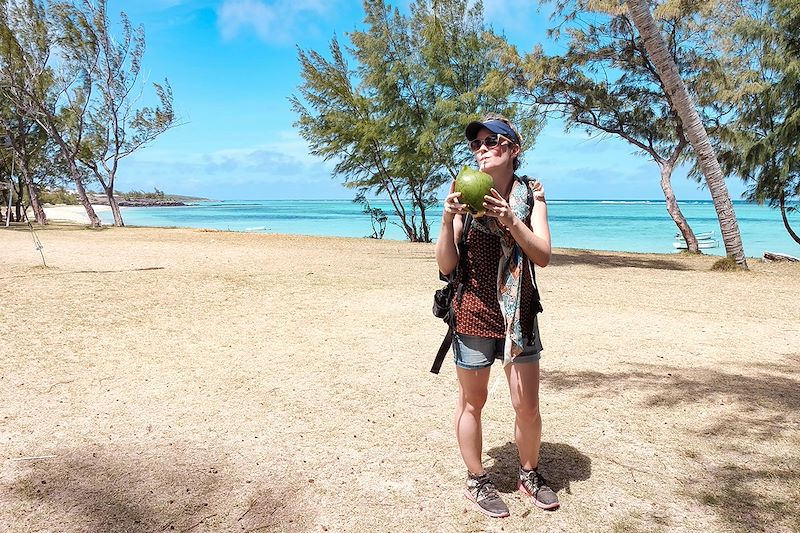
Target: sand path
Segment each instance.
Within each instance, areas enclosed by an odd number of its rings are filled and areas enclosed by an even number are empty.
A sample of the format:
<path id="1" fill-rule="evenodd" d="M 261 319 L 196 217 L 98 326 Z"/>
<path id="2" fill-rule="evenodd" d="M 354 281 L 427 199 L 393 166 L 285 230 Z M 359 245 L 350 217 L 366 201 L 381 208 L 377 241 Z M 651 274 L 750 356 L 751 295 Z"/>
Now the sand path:
<path id="1" fill-rule="evenodd" d="M 559 493 L 563 508 L 554 514 L 535 510 L 514 489 L 513 414 L 505 387 L 499 386 L 484 412 L 486 465 L 512 510 L 510 519 L 492 520 L 470 510 L 461 493 L 464 471 L 451 429 L 456 384 L 450 359 L 438 377 L 427 372 L 445 329 L 430 313 L 433 290 L 439 287 L 432 246 L 399 242 L 139 228 L 80 229 L 55 225 L 38 232 L 49 268 L 44 268 L 26 227 L 0 232 L 0 277 L 6 298 L 0 314 L 3 329 L 0 368 L 0 531 L 219 531 L 456 532 L 479 531 L 798 531 L 800 522 L 800 265 L 752 262 L 750 273 L 709 272 L 713 258 L 557 250 L 552 266 L 538 272 L 545 309 L 541 322 L 545 350 L 542 362 L 543 470 Z"/>

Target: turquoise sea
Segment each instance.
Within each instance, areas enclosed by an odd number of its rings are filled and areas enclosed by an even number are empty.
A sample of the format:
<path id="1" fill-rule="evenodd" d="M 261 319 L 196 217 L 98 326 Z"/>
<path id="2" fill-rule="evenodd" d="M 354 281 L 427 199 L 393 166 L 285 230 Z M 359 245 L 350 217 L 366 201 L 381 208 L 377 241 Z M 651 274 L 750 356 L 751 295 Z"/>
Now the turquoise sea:
<path id="1" fill-rule="evenodd" d="M 365 237 L 372 233 L 370 217 L 362 212 L 362 207 L 348 200 L 290 200 L 199 202 L 183 207 L 122 208 L 126 225 L 205 228 L 236 231 L 326 236 Z M 668 214 L 662 200 L 548 200 L 553 247 L 638 252 L 673 253 L 677 250 L 672 245 L 677 229 Z M 790 238 L 783 225 L 779 210 L 735 200 L 734 205 L 747 256 L 760 258 L 766 250 L 800 256 L 800 246 Z M 680 208 L 696 233 L 713 231 L 719 246 L 703 252 L 724 256 L 715 209 L 710 201 L 681 201 Z M 397 219 L 391 216 L 384 238 L 401 240 L 405 238 L 402 230 L 390 222 Z M 436 238 L 440 222 L 441 206 L 430 209 L 432 237 Z M 392 214 L 390 202 L 375 201 L 371 205 Z M 789 220 L 800 229 L 800 214 L 794 213 Z M 104 223 L 112 222 L 110 213 L 103 213 Z"/>

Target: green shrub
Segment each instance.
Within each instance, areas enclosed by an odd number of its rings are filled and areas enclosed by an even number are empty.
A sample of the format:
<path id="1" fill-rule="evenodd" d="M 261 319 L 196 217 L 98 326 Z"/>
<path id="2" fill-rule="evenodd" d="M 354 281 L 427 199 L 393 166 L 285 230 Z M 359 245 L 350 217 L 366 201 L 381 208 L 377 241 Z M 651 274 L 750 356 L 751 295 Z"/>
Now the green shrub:
<path id="1" fill-rule="evenodd" d="M 45 190 L 40 190 L 38 193 L 39 200 L 41 203 L 52 204 L 58 204 L 77 205 L 79 202 L 77 195 L 62 188 L 63 189 Z"/>
<path id="2" fill-rule="evenodd" d="M 155 187 L 153 192 L 146 192 L 135 190 L 127 192 L 117 192 L 116 195 L 118 198 L 127 199 L 125 200 L 142 199 L 163 200 L 167 199 L 164 192 L 156 188 Z"/>

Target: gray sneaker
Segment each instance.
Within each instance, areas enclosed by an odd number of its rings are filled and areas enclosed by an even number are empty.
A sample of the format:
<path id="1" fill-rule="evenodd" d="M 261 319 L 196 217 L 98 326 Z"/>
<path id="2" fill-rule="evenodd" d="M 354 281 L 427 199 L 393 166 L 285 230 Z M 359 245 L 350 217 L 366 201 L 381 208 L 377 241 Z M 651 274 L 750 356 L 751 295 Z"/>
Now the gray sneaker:
<path id="1" fill-rule="evenodd" d="M 560 505 L 559 500 L 557 495 L 548 485 L 546 481 L 536 469 L 529 471 L 519 468 L 519 480 L 518 489 L 524 494 L 530 497 L 535 505 L 540 508 L 547 510 L 556 510 Z"/>
<path id="2" fill-rule="evenodd" d="M 467 499 L 473 502 L 479 511 L 493 518 L 500 518 L 509 516 L 509 509 L 500 497 L 497 490 L 486 473 L 480 476 L 476 476 L 470 473 L 467 478 L 466 487 L 464 493 Z"/>

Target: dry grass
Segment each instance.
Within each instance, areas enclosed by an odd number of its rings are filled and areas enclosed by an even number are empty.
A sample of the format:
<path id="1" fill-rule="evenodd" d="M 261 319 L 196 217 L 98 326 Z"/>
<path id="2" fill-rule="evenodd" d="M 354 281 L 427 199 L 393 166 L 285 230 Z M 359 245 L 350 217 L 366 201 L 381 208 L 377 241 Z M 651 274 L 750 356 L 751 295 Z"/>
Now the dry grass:
<path id="1" fill-rule="evenodd" d="M 716 271 L 733 271 L 740 270 L 740 268 L 736 261 L 734 257 L 730 255 L 718 260 L 712 265 L 711 270 Z"/>
<path id="2" fill-rule="evenodd" d="M 5 290 L 0 368 L 0 531 L 263 531 L 410 532 L 531 531 L 800 531 L 800 302 L 800 265 L 750 262 L 750 272 L 711 272 L 711 257 L 558 251 L 551 267 L 538 271 L 545 307 L 541 325 L 546 350 L 542 363 L 542 408 L 545 428 L 542 469 L 562 497 L 562 510 L 543 514 L 512 490 L 516 459 L 508 394 L 501 385 L 485 410 L 486 465 L 512 510 L 511 518 L 493 521 L 469 509 L 461 493 L 464 472 L 450 425 L 456 387 L 451 362 L 437 378 L 427 371 L 445 327 L 430 314 L 433 290 L 439 286 L 432 246 L 386 241 L 293 237 L 166 229 L 125 228 L 91 232 L 58 225 L 39 232 L 49 267 L 43 268 L 27 229 L 1 231 L 0 279 Z"/>

